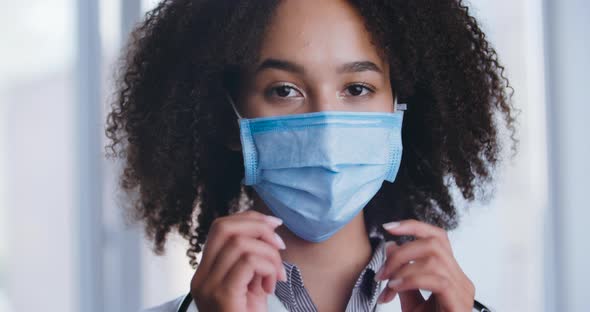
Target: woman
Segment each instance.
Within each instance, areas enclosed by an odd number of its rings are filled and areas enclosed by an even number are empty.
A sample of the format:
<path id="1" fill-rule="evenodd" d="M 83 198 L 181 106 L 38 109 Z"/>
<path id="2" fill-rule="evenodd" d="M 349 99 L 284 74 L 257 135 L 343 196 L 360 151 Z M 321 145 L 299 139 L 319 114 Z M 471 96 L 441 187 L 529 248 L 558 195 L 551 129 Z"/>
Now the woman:
<path id="1" fill-rule="evenodd" d="M 507 127 L 514 135 L 513 112 L 507 92 L 509 85 L 494 51 L 466 7 L 458 0 L 375 1 L 313 0 L 253 1 L 171 0 L 161 2 L 134 31 L 122 70 L 117 99 L 108 117 L 107 134 L 112 152 L 126 159 L 121 186 L 130 194 L 138 192 L 133 208 L 138 219 L 143 221 L 158 253 L 163 252 L 168 232 L 177 231 L 191 243 L 187 253 L 195 270 L 189 294 L 155 308 L 151 311 L 193 311 L 392 311 L 401 307 L 401 311 L 470 311 L 474 305 L 475 287 L 454 258 L 446 232 L 458 225 L 458 214 L 450 193 L 454 186 L 467 201 L 485 186 L 500 156 L 500 127 Z M 426 299 L 418 289 L 431 293 Z"/>

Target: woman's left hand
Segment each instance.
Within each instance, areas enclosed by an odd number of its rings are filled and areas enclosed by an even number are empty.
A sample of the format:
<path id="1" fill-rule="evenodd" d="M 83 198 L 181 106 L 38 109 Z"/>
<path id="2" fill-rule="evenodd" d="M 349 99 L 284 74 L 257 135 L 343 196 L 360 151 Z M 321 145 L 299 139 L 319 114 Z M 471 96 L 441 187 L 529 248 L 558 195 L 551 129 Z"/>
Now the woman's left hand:
<path id="1" fill-rule="evenodd" d="M 388 243 L 386 250 L 387 260 L 376 275 L 376 280 L 389 280 L 388 285 L 380 295 L 379 302 L 389 302 L 399 293 L 402 311 L 407 312 L 428 312 L 433 311 L 456 312 L 471 311 L 474 303 L 475 289 L 474 285 L 461 269 L 454 258 L 446 231 L 438 227 L 415 220 L 403 220 L 405 221 L 387 223 L 382 226 L 392 235 L 413 235 L 417 239 L 399 246 L 393 242 Z M 418 289 L 431 291 L 432 294 L 426 301 Z"/>

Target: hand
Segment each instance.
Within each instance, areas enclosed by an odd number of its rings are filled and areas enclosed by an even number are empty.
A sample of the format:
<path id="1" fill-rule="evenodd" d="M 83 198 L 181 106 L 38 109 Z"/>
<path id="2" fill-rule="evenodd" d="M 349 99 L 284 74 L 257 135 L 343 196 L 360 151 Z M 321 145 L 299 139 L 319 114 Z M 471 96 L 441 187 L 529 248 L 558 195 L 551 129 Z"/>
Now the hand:
<path id="1" fill-rule="evenodd" d="M 389 302 L 399 293 L 402 311 L 409 312 L 451 311 L 456 312 L 471 311 L 474 303 L 475 291 L 474 285 L 461 269 L 454 258 L 446 231 L 438 227 L 415 220 L 403 220 L 405 221 L 387 223 L 382 226 L 393 235 L 414 235 L 417 239 L 399 246 L 394 242 L 388 242 L 386 248 L 387 259 L 381 269 L 376 275 L 377 280 L 390 280 L 387 286 L 380 295 L 379 302 Z M 418 289 L 427 290 L 433 292 L 426 301 Z"/>
<path id="2" fill-rule="evenodd" d="M 228 311 L 243 311 L 254 312 L 267 311 L 267 295 L 273 293 L 277 279 L 286 281 L 286 275 L 278 249 L 285 249 L 284 241 L 273 231 L 282 223 L 280 219 L 253 211 L 245 211 L 230 216 L 217 218 L 211 226 L 200 263 L 191 281 L 191 294 L 197 305 L 198 310 L 223 312 Z"/>

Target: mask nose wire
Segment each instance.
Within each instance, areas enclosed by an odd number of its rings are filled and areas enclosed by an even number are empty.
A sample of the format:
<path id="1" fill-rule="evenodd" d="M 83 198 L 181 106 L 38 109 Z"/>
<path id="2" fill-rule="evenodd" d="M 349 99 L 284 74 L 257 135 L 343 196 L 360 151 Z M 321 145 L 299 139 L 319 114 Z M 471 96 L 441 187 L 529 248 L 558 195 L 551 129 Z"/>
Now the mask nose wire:
<path id="1" fill-rule="evenodd" d="M 230 103 L 235 113 L 238 118 L 238 119 L 242 119 L 242 117 L 239 113 L 235 105 L 233 100 L 232 99 L 229 94 L 225 93 L 226 97 Z"/>

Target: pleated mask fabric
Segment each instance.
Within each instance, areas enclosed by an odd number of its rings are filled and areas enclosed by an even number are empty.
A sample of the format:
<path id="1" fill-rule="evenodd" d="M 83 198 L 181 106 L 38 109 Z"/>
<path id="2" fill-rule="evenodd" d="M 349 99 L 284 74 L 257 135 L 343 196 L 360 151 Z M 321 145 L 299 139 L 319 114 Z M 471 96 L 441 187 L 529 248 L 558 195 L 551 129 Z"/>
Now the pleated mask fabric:
<path id="1" fill-rule="evenodd" d="M 401 131 L 404 111 L 398 110 L 394 112 L 366 112 L 328 111 L 255 118 L 238 118 L 245 172 L 243 183 L 252 186 L 259 196 L 273 213 L 284 221 L 285 226 L 298 236 L 310 242 L 320 242 L 329 238 L 354 218 L 380 189 L 384 181 L 393 182 L 399 169 L 402 153 Z"/>

